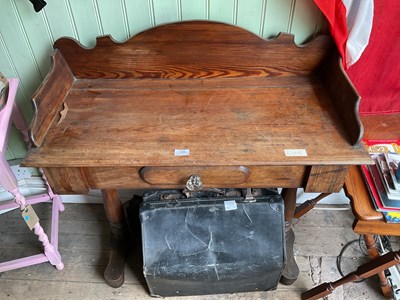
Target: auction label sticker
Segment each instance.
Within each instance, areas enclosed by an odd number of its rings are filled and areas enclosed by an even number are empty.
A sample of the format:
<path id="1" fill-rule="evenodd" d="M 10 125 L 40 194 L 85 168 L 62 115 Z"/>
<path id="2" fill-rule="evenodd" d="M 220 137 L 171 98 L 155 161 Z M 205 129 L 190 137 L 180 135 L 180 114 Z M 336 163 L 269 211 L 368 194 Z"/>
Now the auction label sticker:
<path id="1" fill-rule="evenodd" d="M 228 201 L 224 201 L 224 205 L 225 211 L 227 211 L 236 210 L 237 208 L 237 204 L 235 200 L 230 200 Z"/>
<path id="2" fill-rule="evenodd" d="M 284 149 L 285 156 L 290 157 L 298 157 L 303 156 L 301 157 L 308 156 L 306 150 L 304 149 Z"/>
<path id="3" fill-rule="evenodd" d="M 190 154 L 190 150 L 188 149 L 175 149 L 174 153 L 176 157 L 177 156 L 189 156 Z"/>

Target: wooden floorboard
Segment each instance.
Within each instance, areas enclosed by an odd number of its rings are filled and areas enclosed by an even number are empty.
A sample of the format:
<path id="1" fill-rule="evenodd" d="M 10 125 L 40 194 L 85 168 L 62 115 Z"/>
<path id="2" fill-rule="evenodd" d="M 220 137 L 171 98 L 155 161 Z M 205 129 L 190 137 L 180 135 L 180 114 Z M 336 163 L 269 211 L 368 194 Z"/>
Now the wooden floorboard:
<path id="1" fill-rule="evenodd" d="M 1 273 L 0 274 L 0 299 L 150 299 L 141 270 L 141 261 L 138 257 L 139 249 L 131 252 L 126 268 L 125 283 L 121 288 L 113 289 L 104 283 L 103 274 L 108 258 L 108 226 L 102 205 L 94 204 L 65 204 L 66 210 L 60 214 L 59 249 L 66 267 L 61 271 L 46 263 Z M 278 285 L 277 290 L 262 292 L 168 298 L 186 300 L 204 299 L 209 300 L 238 299 L 242 300 L 265 299 L 289 300 L 300 299 L 301 292 L 311 288 L 317 284 L 338 279 L 340 276 L 336 268 L 336 258 L 344 244 L 359 237 L 351 229 L 353 218 L 350 210 L 319 210 L 315 209 L 298 221 L 295 227 L 296 238 L 295 253 L 300 270 L 299 279 L 291 286 Z M 23 222 L 18 211 L 13 211 L 0 216 L 0 262 L 29 255 L 41 253 L 41 244 Z M 374 277 L 364 282 L 348 284 L 335 290 L 327 299 L 384 299 L 380 294 L 378 278 Z M 344 254 L 342 266 L 345 273 L 353 270 L 367 259 L 357 245 L 352 245 Z M 51 204 L 38 204 L 35 208 L 47 233 L 50 231 Z M 394 245 L 398 247 L 397 241 L 393 240 Z"/>

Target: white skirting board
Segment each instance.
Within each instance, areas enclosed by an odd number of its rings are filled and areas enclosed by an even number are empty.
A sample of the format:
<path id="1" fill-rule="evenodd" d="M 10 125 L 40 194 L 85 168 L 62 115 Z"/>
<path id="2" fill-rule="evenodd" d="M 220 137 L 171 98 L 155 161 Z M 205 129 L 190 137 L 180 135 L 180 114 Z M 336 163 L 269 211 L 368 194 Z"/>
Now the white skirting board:
<path id="1" fill-rule="evenodd" d="M 100 190 L 91 190 L 88 195 L 62 195 L 63 202 L 68 203 L 102 203 L 102 196 Z M 345 196 L 343 189 L 338 193 L 334 193 L 321 200 L 318 204 L 337 205 L 343 205 L 349 203 L 349 199 Z M 302 203 L 308 200 L 310 200 L 318 196 L 320 193 L 304 193 L 303 189 L 298 189 L 297 196 L 297 203 Z M 118 190 L 120 197 L 123 202 L 130 200 L 134 194 L 141 194 L 141 190 L 132 190 L 124 189 L 122 190 Z"/>

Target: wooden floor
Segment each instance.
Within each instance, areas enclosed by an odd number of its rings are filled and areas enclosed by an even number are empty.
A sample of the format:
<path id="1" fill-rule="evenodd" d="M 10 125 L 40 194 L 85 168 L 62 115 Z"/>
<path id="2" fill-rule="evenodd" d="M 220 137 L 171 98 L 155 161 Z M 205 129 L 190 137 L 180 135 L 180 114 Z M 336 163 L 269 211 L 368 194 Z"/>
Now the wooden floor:
<path id="1" fill-rule="evenodd" d="M 150 299 L 141 271 L 140 262 L 135 261 L 133 252 L 127 265 L 125 283 L 121 288 L 113 289 L 105 284 L 102 278 L 108 255 L 108 227 L 102 205 L 94 204 L 66 204 L 66 210 L 61 214 L 59 240 L 59 248 L 66 267 L 61 272 L 48 263 L 0 273 L 0 299 Z M 291 286 L 279 285 L 276 291 L 174 298 L 168 299 L 219 299 L 300 299 L 300 293 L 322 282 L 336 280 L 339 276 L 336 266 L 336 258 L 344 244 L 359 237 L 351 231 L 352 215 L 349 210 L 318 210 L 311 212 L 298 221 L 295 227 L 296 236 L 295 255 L 301 271 L 299 279 Z M 30 254 L 37 254 L 40 250 L 40 244 L 26 226 L 17 210 L 0 216 L 0 262 Z M 378 281 L 375 277 L 362 283 L 353 283 L 337 289 L 328 299 L 384 299 L 380 294 Z M 345 253 L 343 260 L 343 270 L 346 274 L 367 260 L 355 242 Z M 37 204 L 35 208 L 45 229 L 49 227 L 49 220 L 51 212 L 51 204 Z M 397 243 L 393 241 L 397 248 Z"/>

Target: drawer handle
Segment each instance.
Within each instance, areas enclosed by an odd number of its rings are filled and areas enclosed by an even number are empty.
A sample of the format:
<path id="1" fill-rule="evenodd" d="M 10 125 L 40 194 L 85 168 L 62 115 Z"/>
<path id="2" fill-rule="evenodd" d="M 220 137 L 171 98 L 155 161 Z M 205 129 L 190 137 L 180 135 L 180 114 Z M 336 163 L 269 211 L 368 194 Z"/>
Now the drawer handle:
<path id="1" fill-rule="evenodd" d="M 203 188 L 203 184 L 199 175 L 198 175 L 195 174 L 190 176 L 186 184 L 187 189 L 192 192 L 199 191 Z"/>

